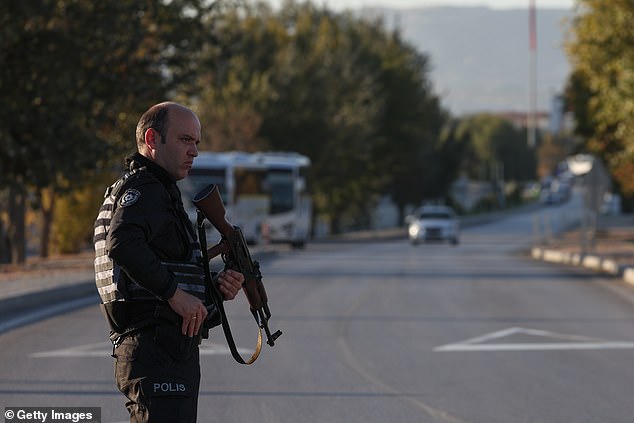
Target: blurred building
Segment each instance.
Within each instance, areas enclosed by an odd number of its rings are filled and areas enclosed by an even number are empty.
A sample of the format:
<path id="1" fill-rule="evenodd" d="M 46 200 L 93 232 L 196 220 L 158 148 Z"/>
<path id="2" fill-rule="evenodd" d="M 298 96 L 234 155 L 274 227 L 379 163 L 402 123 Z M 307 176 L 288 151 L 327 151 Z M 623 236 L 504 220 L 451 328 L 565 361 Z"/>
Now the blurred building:
<path id="1" fill-rule="evenodd" d="M 528 112 L 506 111 L 508 112 L 500 112 L 495 114 L 495 115 L 505 119 L 513 124 L 517 128 L 519 129 L 528 127 Z M 550 127 L 550 123 L 551 115 L 549 112 L 541 111 L 536 112 L 536 123 L 538 131 L 547 131 Z"/>
<path id="2" fill-rule="evenodd" d="M 541 132 L 546 132 L 554 134 L 565 132 L 571 132 L 573 128 L 573 120 L 572 115 L 564 110 L 565 106 L 563 95 L 559 94 L 554 94 L 551 100 L 551 107 L 550 111 L 540 111 L 536 112 L 536 122 L 537 130 Z M 519 129 L 528 127 L 528 112 L 507 111 L 494 114 L 503 118 L 512 123 L 515 127 Z"/>

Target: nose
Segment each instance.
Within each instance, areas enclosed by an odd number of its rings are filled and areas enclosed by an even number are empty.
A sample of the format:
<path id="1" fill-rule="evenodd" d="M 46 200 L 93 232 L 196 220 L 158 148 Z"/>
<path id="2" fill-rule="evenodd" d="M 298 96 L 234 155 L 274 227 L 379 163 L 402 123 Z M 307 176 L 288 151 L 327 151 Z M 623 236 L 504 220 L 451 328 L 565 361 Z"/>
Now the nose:
<path id="1" fill-rule="evenodd" d="M 195 144 L 194 143 L 190 149 L 190 156 L 195 157 L 199 156 L 198 155 L 198 146 Z"/>

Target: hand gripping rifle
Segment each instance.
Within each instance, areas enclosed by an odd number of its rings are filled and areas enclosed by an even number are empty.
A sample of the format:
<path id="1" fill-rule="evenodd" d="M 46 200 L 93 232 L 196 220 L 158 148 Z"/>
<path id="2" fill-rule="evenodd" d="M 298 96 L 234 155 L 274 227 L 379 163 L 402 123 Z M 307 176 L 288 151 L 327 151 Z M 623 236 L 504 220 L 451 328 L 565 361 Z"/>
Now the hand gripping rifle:
<path id="1" fill-rule="evenodd" d="M 268 305 L 268 298 L 263 284 L 258 262 L 252 260 L 244 237 L 240 228 L 229 223 L 225 217 L 225 209 L 216 185 L 212 184 L 206 187 L 195 196 L 193 202 L 197 209 L 197 224 L 199 239 L 203 256 L 207 285 L 211 287 L 208 291 L 211 295 L 211 299 L 216 305 L 220 313 L 223 330 L 233 357 L 237 361 L 242 364 L 251 364 L 258 358 L 262 344 L 262 330 L 264 330 L 267 338 L 267 344 L 273 346 L 276 339 L 283 333 L 279 330 L 271 334 L 268 324 L 271 315 Z M 250 309 L 259 327 L 256 350 L 250 359 L 246 361 L 241 357 L 236 348 L 223 305 L 223 299 L 215 284 L 211 283 L 211 278 L 209 268 L 209 260 L 219 255 L 221 255 L 226 268 L 234 269 L 244 275 L 243 289 L 250 305 Z M 222 237 L 221 242 L 207 250 L 206 235 L 204 224 L 205 217 L 218 231 Z"/>

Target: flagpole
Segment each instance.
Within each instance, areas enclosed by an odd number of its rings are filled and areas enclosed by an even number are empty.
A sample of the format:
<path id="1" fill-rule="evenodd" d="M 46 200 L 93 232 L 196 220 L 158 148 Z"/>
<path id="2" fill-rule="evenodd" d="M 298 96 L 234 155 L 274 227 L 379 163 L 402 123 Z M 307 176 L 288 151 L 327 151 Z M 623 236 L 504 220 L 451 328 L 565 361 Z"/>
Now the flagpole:
<path id="1" fill-rule="evenodd" d="M 527 122 L 527 143 L 529 148 L 533 148 L 536 146 L 537 102 L 537 46 L 536 11 L 535 0 L 529 0 L 529 110 Z"/>

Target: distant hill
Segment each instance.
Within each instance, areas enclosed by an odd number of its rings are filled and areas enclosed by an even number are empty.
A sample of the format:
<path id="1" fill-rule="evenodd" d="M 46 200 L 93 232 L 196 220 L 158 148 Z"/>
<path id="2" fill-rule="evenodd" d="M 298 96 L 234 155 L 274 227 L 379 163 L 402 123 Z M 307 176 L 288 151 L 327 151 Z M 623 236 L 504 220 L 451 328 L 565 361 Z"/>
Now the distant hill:
<path id="1" fill-rule="evenodd" d="M 361 14 L 382 14 L 388 27 L 398 25 L 405 40 L 430 56 L 432 68 L 431 78 L 437 93 L 442 97 L 444 106 L 457 115 L 482 111 L 527 111 L 529 106 L 529 48 L 528 9 L 517 9 L 501 10 L 482 7 L 428 7 L 413 9 L 364 9 Z M 565 20 L 572 17 L 572 11 L 564 9 L 537 9 L 537 86 L 538 110 L 550 111 L 552 96 L 563 91 L 570 68 L 563 46 L 566 31 Z"/>

